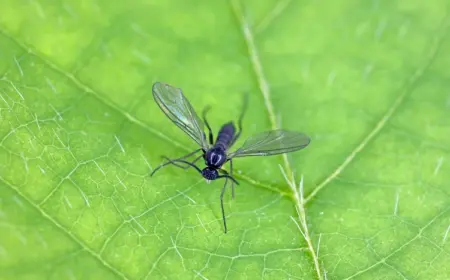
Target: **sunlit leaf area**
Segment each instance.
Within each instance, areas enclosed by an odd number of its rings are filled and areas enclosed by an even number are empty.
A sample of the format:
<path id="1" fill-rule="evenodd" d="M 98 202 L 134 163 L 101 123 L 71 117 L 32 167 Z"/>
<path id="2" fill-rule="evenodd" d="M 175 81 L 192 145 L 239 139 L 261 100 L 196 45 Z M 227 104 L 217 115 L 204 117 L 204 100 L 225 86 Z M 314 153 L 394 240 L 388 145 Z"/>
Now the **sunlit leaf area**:
<path id="1" fill-rule="evenodd" d="M 94 0 L 1 0 L 0 5 L 0 280 L 56 279 L 257 279 L 380 280 L 385 279 L 450 280 L 450 2 L 443 0 L 373 0 L 367 1 L 345 0 L 328 1 L 306 0 L 218 0 L 214 1 L 150 0 L 116 1 Z M 151 93 L 154 82 L 166 83 L 181 89 L 201 120 L 203 108 L 210 106 L 207 117 L 215 138 L 221 126 L 233 120 L 236 127 L 247 95 L 248 104 L 242 125 L 242 134 L 230 151 L 238 150 L 250 136 L 266 131 L 282 129 L 305 134 L 312 140 L 304 149 L 282 155 L 237 157 L 233 161 L 233 176 L 237 181 L 234 200 L 229 184 L 223 198 L 228 231 L 224 232 L 220 199 L 225 179 L 208 182 L 193 168 L 179 168 L 171 164 L 150 175 L 167 158 L 178 158 L 201 147 L 163 113 Z M 195 162 L 201 170 L 205 167 L 205 159 Z"/>

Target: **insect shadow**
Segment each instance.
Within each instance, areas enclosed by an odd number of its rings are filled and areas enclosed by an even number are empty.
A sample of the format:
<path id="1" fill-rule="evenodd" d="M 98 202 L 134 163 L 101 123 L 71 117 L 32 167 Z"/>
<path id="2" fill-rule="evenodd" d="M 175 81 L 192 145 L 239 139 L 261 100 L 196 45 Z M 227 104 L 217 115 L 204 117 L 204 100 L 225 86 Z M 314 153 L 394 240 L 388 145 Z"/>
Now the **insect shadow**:
<path id="1" fill-rule="evenodd" d="M 152 176 L 163 167 L 171 164 L 177 167 L 185 169 L 192 167 L 206 179 L 208 183 L 213 180 L 220 179 L 225 180 L 220 196 L 220 200 L 223 220 L 224 232 L 227 233 L 227 227 L 225 213 L 223 203 L 223 197 L 229 180 L 231 181 L 232 195 L 233 200 L 235 195 L 234 184 L 239 184 L 237 180 L 233 177 L 233 158 L 249 156 L 266 156 L 292 152 L 305 148 L 310 142 L 310 138 L 302 133 L 279 129 L 264 132 L 256 134 L 248 138 L 241 147 L 233 152 L 228 151 L 239 138 L 242 132 L 242 121 L 246 111 L 247 105 L 247 98 L 245 99 L 241 113 L 239 117 L 237 130 L 233 122 L 228 122 L 221 127 L 215 141 L 212 130 L 206 118 L 207 113 L 210 107 L 204 108 L 201 120 L 191 105 L 180 89 L 165 83 L 156 82 L 152 88 L 153 97 L 160 108 L 170 120 L 180 128 L 194 140 L 201 147 L 194 151 L 179 158 L 171 159 L 163 156 L 166 162 L 155 168 L 151 174 Z M 201 169 L 195 163 L 203 157 L 206 167 Z M 229 173 L 221 167 L 228 162 L 230 166 Z M 191 161 L 186 160 L 190 157 L 199 153 L 202 152 Z M 205 133 L 205 125 L 208 132 L 208 137 Z"/>

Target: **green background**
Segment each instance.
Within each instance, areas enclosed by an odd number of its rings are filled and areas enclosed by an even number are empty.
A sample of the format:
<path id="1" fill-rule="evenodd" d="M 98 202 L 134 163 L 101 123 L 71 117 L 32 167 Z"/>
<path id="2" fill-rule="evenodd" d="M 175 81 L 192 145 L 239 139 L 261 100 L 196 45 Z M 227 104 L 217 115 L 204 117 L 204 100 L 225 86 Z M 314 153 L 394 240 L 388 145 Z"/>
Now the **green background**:
<path id="1" fill-rule="evenodd" d="M 211 1 L 104 1 L 1 0 L 0 11 L 0 279 L 450 279 L 450 65 L 449 12 L 446 0 L 358 1 L 271 0 Z M 215 132 L 222 123 L 237 118 L 243 94 L 249 92 L 251 105 L 245 120 L 243 138 L 260 131 L 278 127 L 304 132 L 313 138 L 307 149 L 285 156 L 240 159 L 235 161 L 241 185 L 237 187 L 235 201 L 228 192 L 225 199 L 229 233 L 223 234 L 219 197 L 222 182 L 207 184 L 192 170 L 165 169 L 150 178 L 149 171 L 161 162 L 161 156 L 178 157 L 195 148 L 195 144 L 165 117 L 151 97 L 151 85 L 157 80 L 180 86 L 197 111 L 211 104 L 210 120 Z M 296 187 L 292 189 L 280 171 L 279 164 L 289 176 L 294 172 Z M 302 202 L 297 188 L 302 174 L 304 198 Z"/>

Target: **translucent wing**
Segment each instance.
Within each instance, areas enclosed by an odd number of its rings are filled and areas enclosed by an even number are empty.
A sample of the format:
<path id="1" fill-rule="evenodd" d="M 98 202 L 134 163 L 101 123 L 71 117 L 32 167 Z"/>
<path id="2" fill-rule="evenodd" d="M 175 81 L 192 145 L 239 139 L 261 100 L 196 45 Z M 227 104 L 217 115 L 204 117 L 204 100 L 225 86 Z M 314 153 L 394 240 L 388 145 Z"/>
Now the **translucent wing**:
<path id="1" fill-rule="evenodd" d="M 302 133 L 283 130 L 271 130 L 273 131 L 263 132 L 252 136 L 247 139 L 241 148 L 228 155 L 228 158 L 250 156 L 265 156 L 285 153 L 299 150 L 307 146 L 310 142 L 310 138 Z"/>
<path id="2" fill-rule="evenodd" d="M 186 133 L 204 149 L 208 149 L 208 144 L 204 132 L 204 123 L 197 115 L 193 108 L 180 89 L 176 88 L 164 83 L 157 82 L 153 86 L 152 90 L 154 99 L 166 116 Z"/>

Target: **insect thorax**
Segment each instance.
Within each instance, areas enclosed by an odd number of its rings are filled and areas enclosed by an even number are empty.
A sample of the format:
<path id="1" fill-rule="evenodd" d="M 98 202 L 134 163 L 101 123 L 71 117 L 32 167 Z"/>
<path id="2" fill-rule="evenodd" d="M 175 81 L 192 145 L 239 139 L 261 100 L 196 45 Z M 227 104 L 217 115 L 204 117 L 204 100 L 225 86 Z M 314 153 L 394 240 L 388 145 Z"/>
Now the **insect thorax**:
<path id="1" fill-rule="evenodd" d="M 206 152 L 205 157 L 205 163 L 208 167 L 219 168 L 226 162 L 227 158 L 225 150 L 221 147 L 213 147 Z"/>

